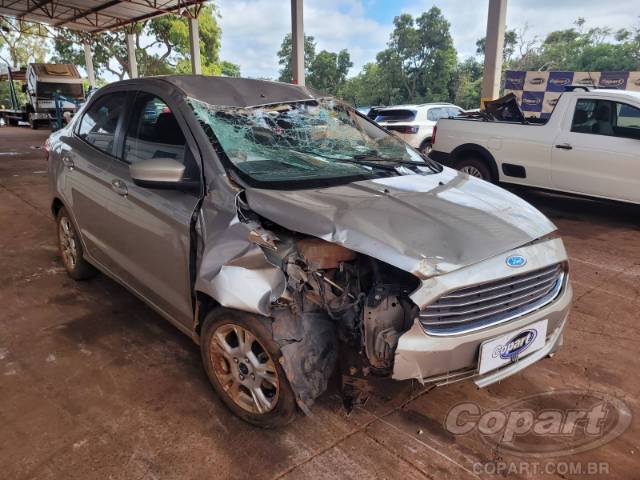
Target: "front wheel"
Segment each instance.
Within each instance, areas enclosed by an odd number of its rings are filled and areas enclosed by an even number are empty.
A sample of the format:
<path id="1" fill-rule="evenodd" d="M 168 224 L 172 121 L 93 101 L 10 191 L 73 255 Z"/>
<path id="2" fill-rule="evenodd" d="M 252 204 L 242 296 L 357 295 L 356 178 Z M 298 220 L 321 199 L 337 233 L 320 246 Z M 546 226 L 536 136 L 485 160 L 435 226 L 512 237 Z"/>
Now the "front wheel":
<path id="1" fill-rule="evenodd" d="M 294 394 L 279 362 L 281 355 L 280 346 L 274 341 L 270 326 L 271 319 L 247 313 L 217 307 L 208 314 L 203 324 L 200 347 L 205 370 L 216 392 L 231 411 L 244 420 L 259 427 L 268 428 L 281 427 L 291 422 L 295 417 L 297 408 Z"/>

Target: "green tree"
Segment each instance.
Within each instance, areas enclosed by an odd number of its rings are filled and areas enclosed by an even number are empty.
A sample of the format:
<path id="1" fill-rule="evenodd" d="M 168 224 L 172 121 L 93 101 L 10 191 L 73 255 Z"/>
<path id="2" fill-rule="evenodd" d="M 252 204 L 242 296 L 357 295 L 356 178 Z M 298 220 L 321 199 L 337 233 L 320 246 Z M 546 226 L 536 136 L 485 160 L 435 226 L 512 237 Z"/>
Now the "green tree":
<path id="1" fill-rule="evenodd" d="M 518 44 L 518 34 L 516 30 L 505 30 L 504 40 L 503 57 L 503 64 L 508 63 L 511 59 L 515 52 Z M 482 37 L 482 38 L 476 41 L 476 54 L 484 58 L 484 54 L 486 45 L 486 37 Z"/>
<path id="2" fill-rule="evenodd" d="M 292 56 L 292 43 L 291 34 L 289 33 L 285 35 L 280 48 L 277 54 L 280 67 L 279 76 L 278 80 L 282 82 L 291 82 L 293 77 Z M 315 57 L 315 44 L 314 37 L 305 35 L 304 38 L 304 59 L 305 77 L 308 73 L 311 65 Z"/>
<path id="3" fill-rule="evenodd" d="M 349 70 L 353 65 L 350 59 L 350 55 L 346 49 L 342 49 L 338 54 L 323 50 L 316 55 L 309 68 L 309 74 L 307 78 L 307 83 L 311 86 L 327 93 L 336 94 L 345 82 Z"/>
<path id="4" fill-rule="evenodd" d="M 34 24 L 4 17 L 0 18 L 0 52 L 6 51 L 6 54 L 0 55 L 0 59 L 6 64 L 8 64 L 14 69 L 18 69 L 24 67 L 31 62 L 43 62 L 48 52 L 48 46 L 46 40 L 37 34 L 39 28 Z"/>
<path id="5" fill-rule="evenodd" d="M 483 63 L 473 57 L 469 57 L 464 61 L 458 64 L 456 68 L 454 95 L 454 103 L 466 109 L 478 108 L 480 104 L 481 90 L 481 84 L 483 73 Z"/>
<path id="6" fill-rule="evenodd" d="M 190 49 L 187 18 L 182 16 L 166 15 L 148 21 L 134 27 L 138 71 L 141 76 L 191 72 Z M 128 73 L 128 61 L 124 31 L 108 32 L 91 37 L 64 29 L 54 43 L 55 61 L 71 63 L 82 66 L 84 64 L 83 41 L 89 41 L 92 47 L 95 67 L 99 76 L 106 70 L 122 80 Z M 221 62 L 219 56 L 221 30 L 217 22 L 218 14 L 215 4 L 208 4 L 200 11 L 199 18 L 200 49 L 203 74 L 220 75 L 224 72 L 232 72 L 239 75 L 239 67 L 228 62 Z"/>
<path id="7" fill-rule="evenodd" d="M 403 100 L 413 102 L 450 100 L 453 95 L 453 86 L 457 54 L 449 31 L 450 25 L 436 6 L 414 19 L 410 14 L 403 14 L 394 18 L 394 29 L 390 37 L 387 50 L 378 53 L 377 60 L 385 75 L 392 78 L 396 75 L 389 69 L 397 69 L 403 88 Z"/>

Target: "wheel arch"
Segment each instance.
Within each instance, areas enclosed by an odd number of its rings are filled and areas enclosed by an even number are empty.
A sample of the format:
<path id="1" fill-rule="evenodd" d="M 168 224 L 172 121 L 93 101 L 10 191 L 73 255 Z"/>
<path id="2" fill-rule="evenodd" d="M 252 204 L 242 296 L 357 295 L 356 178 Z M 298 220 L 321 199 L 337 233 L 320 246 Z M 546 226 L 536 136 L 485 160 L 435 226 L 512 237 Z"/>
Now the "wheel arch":
<path id="1" fill-rule="evenodd" d="M 199 290 L 195 290 L 194 295 L 195 306 L 193 327 L 192 328 L 194 339 L 199 339 L 201 335 L 202 326 L 208 313 L 213 309 L 220 306 L 219 302 L 205 292 Z"/>
<path id="2" fill-rule="evenodd" d="M 455 168 L 456 163 L 466 155 L 471 154 L 485 163 L 490 168 L 493 182 L 498 182 L 500 178 L 497 163 L 491 152 L 481 145 L 470 143 L 464 144 L 457 147 L 451 152 L 452 164 Z"/>
<path id="3" fill-rule="evenodd" d="M 52 200 L 50 208 L 51 208 L 52 215 L 56 218 L 58 213 L 62 207 L 63 208 L 65 206 L 61 199 L 55 196 Z"/>

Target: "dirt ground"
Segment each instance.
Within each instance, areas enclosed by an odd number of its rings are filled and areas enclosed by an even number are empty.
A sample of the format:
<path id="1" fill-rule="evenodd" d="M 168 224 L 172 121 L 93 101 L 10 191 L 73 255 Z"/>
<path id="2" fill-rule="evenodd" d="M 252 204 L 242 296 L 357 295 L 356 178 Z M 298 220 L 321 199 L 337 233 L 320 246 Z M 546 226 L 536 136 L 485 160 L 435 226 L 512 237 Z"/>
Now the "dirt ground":
<path id="1" fill-rule="evenodd" d="M 410 383 L 384 382 L 366 405 L 346 416 L 335 387 L 320 398 L 311 417 L 302 416 L 285 430 L 265 431 L 250 427 L 229 413 L 208 385 L 196 345 L 115 282 L 102 275 L 86 283 L 76 283 L 65 275 L 57 254 L 53 220 L 49 211 L 45 155 L 41 148 L 48 132 L 17 128 L 1 128 L 0 141 L 0 477 L 8 479 L 173 478 L 331 479 L 336 478 L 491 478 L 494 472 L 485 465 L 525 464 L 527 471 L 519 470 L 511 477 L 584 478 L 580 472 L 567 473 L 559 463 L 604 463 L 609 473 L 586 478 L 637 478 L 640 465 L 640 424 L 635 416 L 623 435 L 591 451 L 558 458 L 514 456 L 485 442 L 476 432 L 455 437 L 442 426 L 449 408 L 464 400 L 474 401 L 484 409 L 504 405 L 532 394 L 567 389 L 603 392 L 623 400 L 633 413 L 640 412 L 640 361 L 638 323 L 640 307 L 640 208 L 531 192 L 524 196 L 557 223 L 570 255 L 574 303 L 561 352 L 496 385 L 479 391 L 470 381 L 430 390 Z M 535 462 L 554 467 L 545 473 L 531 473 Z"/>

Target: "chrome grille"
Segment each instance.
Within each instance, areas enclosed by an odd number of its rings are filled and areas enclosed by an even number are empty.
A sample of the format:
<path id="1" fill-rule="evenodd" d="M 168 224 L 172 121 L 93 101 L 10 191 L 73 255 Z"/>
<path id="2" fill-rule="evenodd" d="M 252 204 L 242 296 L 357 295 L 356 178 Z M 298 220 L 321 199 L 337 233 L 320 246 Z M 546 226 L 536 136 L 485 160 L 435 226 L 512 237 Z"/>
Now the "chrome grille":
<path id="1" fill-rule="evenodd" d="M 419 315 L 420 322 L 427 332 L 432 334 L 449 335 L 477 329 L 503 322 L 518 317 L 543 306 L 555 299 L 561 290 L 565 272 L 561 263 L 552 266 L 492 282 L 465 288 L 451 292 L 425 308 Z"/>

